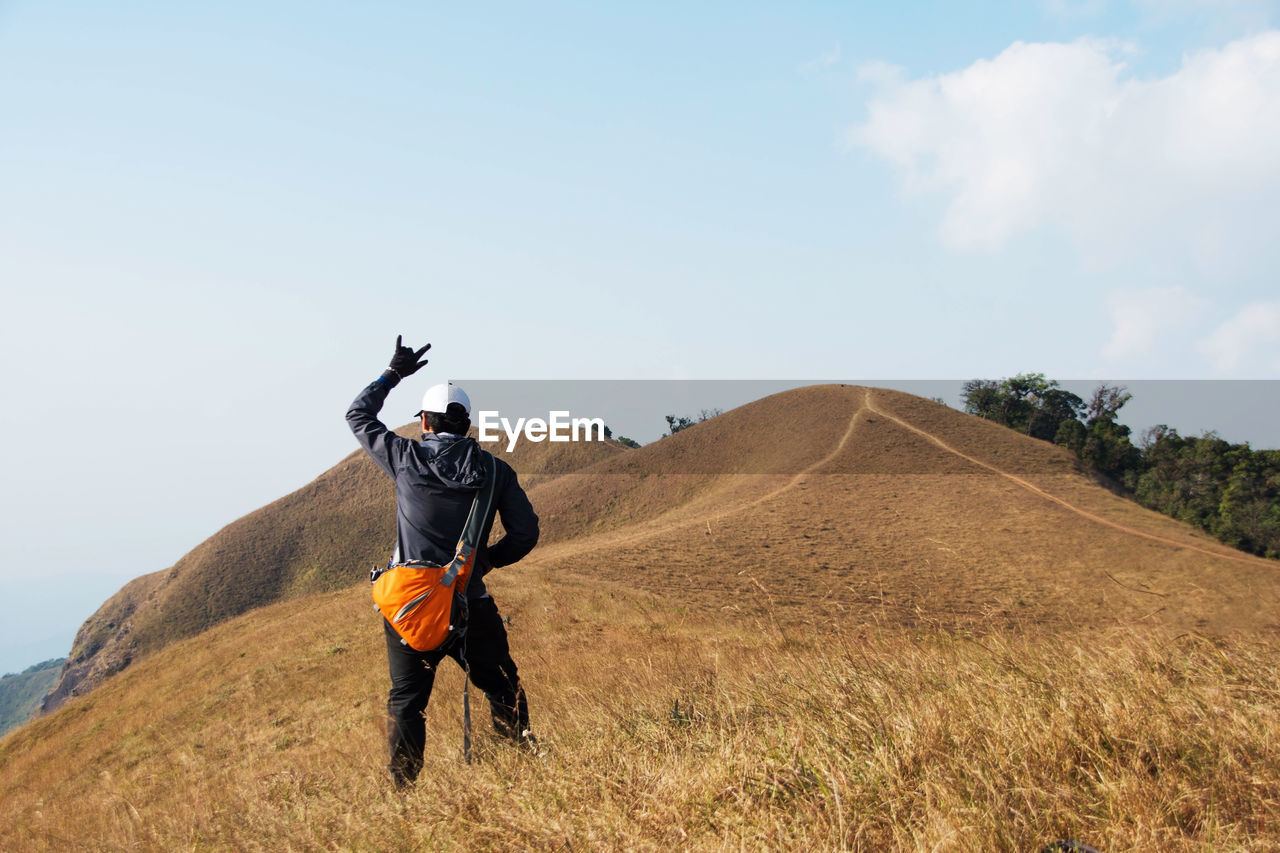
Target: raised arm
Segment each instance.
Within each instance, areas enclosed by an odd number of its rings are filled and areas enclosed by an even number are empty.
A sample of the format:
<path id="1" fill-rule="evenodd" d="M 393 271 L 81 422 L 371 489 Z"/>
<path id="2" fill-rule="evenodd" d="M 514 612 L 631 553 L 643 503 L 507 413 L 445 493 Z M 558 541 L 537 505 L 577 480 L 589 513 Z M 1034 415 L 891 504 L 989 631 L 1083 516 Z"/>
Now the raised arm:
<path id="1" fill-rule="evenodd" d="M 411 375 L 427 363 L 423 355 L 432 345 L 427 345 L 416 351 L 410 347 L 402 345 L 402 336 L 398 336 L 394 353 L 389 366 L 379 377 L 362 391 L 348 409 L 346 417 L 349 426 L 361 445 L 388 475 L 394 477 L 391 446 L 399 437 L 376 417 L 391 390 L 404 378 Z"/>

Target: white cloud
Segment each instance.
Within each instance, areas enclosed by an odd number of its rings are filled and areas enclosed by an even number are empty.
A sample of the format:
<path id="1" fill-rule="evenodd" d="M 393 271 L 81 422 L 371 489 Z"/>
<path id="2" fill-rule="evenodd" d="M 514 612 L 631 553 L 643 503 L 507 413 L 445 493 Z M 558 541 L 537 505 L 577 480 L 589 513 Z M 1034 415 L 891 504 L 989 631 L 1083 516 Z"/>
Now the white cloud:
<path id="1" fill-rule="evenodd" d="M 1241 254 L 1272 246 L 1278 235 L 1274 211 L 1280 208 L 1280 31 L 1271 31 L 1185 56 L 1179 69 L 1165 77 L 1139 80 L 1123 61 L 1131 45 L 1089 38 L 1069 43 L 1015 43 L 992 60 L 980 60 L 959 71 L 913 80 L 881 64 L 866 66 L 859 78 L 874 88 L 865 122 L 851 131 L 850 141 L 892 164 L 900 173 L 907 193 L 940 193 L 948 202 L 940 227 L 941 240 L 952 249 L 997 251 L 1017 235 L 1046 225 L 1066 233 L 1088 260 L 1103 261 L 1165 249 L 1204 268 L 1241 261 Z"/>
<path id="2" fill-rule="evenodd" d="M 838 64 L 841 59 L 841 47 L 838 43 L 834 48 L 821 54 L 817 57 L 806 62 L 801 65 L 800 69 L 802 73 L 811 74 L 827 70 Z"/>
<path id="3" fill-rule="evenodd" d="M 1215 370 L 1224 375 L 1275 378 L 1280 375 L 1280 301 L 1259 301 L 1246 306 L 1233 317 L 1220 325 L 1209 335 L 1198 343 L 1197 348 L 1204 355 Z"/>
<path id="4" fill-rule="evenodd" d="M 1103 355 L 1112 362 L 1131 368 L 1145 368 L 1144 361 L 1158 355 L 1159 351 L 1172 349 L 1168 344 L 1171 336 L 1185 332 L 1202 314 L 1209 304 L 1206 300 L 1180 286 L 1111 291 L 1104 299 L 1113 327 L 1113 333 L 1103 348 Z"/>

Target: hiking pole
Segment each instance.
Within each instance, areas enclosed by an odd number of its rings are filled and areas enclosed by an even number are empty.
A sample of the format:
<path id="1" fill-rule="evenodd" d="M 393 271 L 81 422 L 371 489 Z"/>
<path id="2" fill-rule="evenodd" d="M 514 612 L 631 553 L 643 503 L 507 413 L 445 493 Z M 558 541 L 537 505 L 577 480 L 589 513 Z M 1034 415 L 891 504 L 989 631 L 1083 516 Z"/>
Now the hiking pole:
<path id="1" fill-rule="evenodd" d="M 470 675 L 465 650 L 466 642 L 464 633 L 460 653 L 460 658 L 464 674 L 463 697 L 463 755 L 466 764 L 471 765 L 471 719 L 469 697 L 469 687 Z"/>
<path id="2" fill-rule="evenodd" d="M 463 699 L 463 752 L 465 761 L 469 766 L 471 763 L 471 723 L 468 684 L 464 680 Z M 469 673 L 467 673 L 467 678 L 469 681 Z"/>

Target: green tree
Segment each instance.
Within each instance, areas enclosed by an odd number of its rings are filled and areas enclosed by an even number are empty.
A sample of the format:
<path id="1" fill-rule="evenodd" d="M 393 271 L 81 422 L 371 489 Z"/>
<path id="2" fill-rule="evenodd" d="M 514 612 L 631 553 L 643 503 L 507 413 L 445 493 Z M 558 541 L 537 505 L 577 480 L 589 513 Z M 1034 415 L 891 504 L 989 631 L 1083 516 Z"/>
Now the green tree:
<path id="1" fill-rule="evenodd" d="M 1102 421 L 1112 422 L 1116 419 L 1119 409 L 1133 397 L 1123 385 L 1114 387 L 1102 384 L 1094 392 L 1087 407 L 1088 425 Z"/>
<path id="2" fill-rule="evenodd" d="M 1054 382 L 1039 392 L 1034 401 L 1034 407 L 1029 420 L 1027 430 L 1028 435 L 1048 441 L 1057 441 L 1059 433 L 1065 424 L 1078 424 L 1085 402 L 1075 394 L 1060 388 Z"/>
<path id="3" fill-rule="evenodd" d="M 1079 420 L 1072 419 L 1062 421 L 1054 435 L 1053 442 L 1070 450 L 1078 456 L 1080 456 L 1084 447 L 1088 432 Z"/>
<path id="4" fill-rule="evenodd" d="M 1136 483 L 1135 497 L 1144 505 L 1201 528 L 1230 545 L 1263 556 L 1280 557 L 1280 451 L 1254 451 L 1246 444 L 1230 444 L 1210 431 L 1199 437 L 1183 437 L 1163 424 L 1147 431 L 1143 438 L 1143 470 Z"/>
<path id="5" fill-rule="evenodd" d="M 702 409 L 697 419 L 687 416 L 677 417 L 671 414 L 665 416 L 669 431 L 664 436 L 668 436 L 694 425 L 711 419 L 723 413 L 723 409 L 716 408 L 712 409 Z"/>
<path id="6" fill-rule="evenodd" d="M 1127 489 L 1132 490 L 1141 466 L 1141 454 L 1128 438 L 1131 432 L 1129 426 L 1106 420 L 1091 422 L 1086 429 L 1084 442 L 1078 453 L 1079 457 L 1096 470 L 1108 476 Z"/>
<path id="7" fill-rule="evenodd" d="M 975 379 L 966 382 L 962 387 L 962 398 L 964 402 L 964 411 L 983 418 L 1003 423 L 1000 417 L 1003 396 L 1000 381 Z"/>
<path id="8" fill-rule="evenodd" d="M 965 411 L 996 422 L 1032 436 L 1048 441 L 1055 441 L 1063 422 L 1079 419 L 1085 403 L 1077 395 L 1060 388 L 1058 381 L 1046 379 L 1041 373 L 1026 373 L 998 381 L 977 379 L 966 382 L 962 389 Z"/>
<path id="9" fill-rule="evenodd" d="M 679 417 L 669 414 L 665 416 L 668 426 L 668 431 L 666 435 L 672 435 L 693 425 L 695 422 L 692 418 L 685 416 Z"/>

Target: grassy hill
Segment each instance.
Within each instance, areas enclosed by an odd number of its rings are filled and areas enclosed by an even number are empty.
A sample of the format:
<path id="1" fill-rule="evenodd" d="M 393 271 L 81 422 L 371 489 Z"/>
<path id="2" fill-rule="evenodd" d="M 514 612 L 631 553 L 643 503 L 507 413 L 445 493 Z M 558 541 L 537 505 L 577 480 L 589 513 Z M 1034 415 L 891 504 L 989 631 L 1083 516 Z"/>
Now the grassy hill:
<path id="1" fill-rule="evenodd" d="M 787 602 L 869 611 L 893 620 L 924 618 L 956 625 L 1034 619 L 1063 623 L 1124 621 L 1145 614 L 1159 622 L 1211 630 L 1277 626 L 1275 563 L 1251 558 L 1109 492 L 1066 451 L 909 394 L 850 386 L 815 386 L 773 395 L 631 452 L 614 443 L 521 443 L 507 458 L 527 485 L 543 523 L 543 541 L 567 567 L 651 589 L 648 573 L 691 598 L 731 595 L 748 604 L 758 598 L 760 583 Z M 359 582 L 368 566 L 385 561 L 393 533 L 394 495 L 378 469 L 357 450 L 311 484 L 225 527 L 169 569 L 134 579 L 85 622 L 77 636 L 65 676 L 51 696 L 49 708 L 90 689 L 138 658 L 258 605 Z"/>
<path id="2" fill-rule="evenodd" d="M 1055 838 L 1077 838 L 1104 850 L 1266 850 L 1280 845 L 1280 754 L 1272 747 L 1280 716 L 1275 694 L 1280 645 L 1258 637 L 1218 640 L 1138 626 L 1068 631 L 1005 628 L 988 634 L 741 616 L 730 600 L 713 609 L 563 571 L 552 561 L 536 559 L 495 579 L 545 754 L 539 758 L 507 747 L 479 724 L 472 766 L 460 761 L 460 672 L 450 664 L 441 669 L 428 715 L 428 761 L 418 787 L 403 796 L 392 790 L 383 770 L 386 673 L 380 630 L 363 588 L 314 595 L 256 610 L 143 659 L 92 693 L 0 740 L 0 836 L 11 850 L 114 850 L 907 849 L 1034 851 Z"/>
<path id="3" fill-rule="evenodd" d="M 56 683 L 66 658 L 47 660 L 32 666 L 20 673 L 4 675 L 0 680 L 0 735 L 28 721 L 39 707 L 41 699 Z"/>
<path id="4" fill-rule="evenodd" d="M 751 848 L 1028 850 L 1067 836 L 1107 849 L 1274 849 L 1280 845 L 1280 761 L 1275 750 L 1279 567 L 1233 550 L 1106 490 L 1065 451 L 908 394 L 850 386 L 818 386 L 770 396 L 633 451 L 597 445 L 590 460 L 530 444 L 530 457 L 513 459 L 544 522 L 544 542 L 522 564 L 495 572 L 489 585 L 512 620 L 512 640 L 547 754 L 535 759 L 480 736 L 475 766 L 458 762 L 458 673 L 445 666 L 428 716 L 432 755 L 419 788 L 402 798 L 385 787 L 381 733 L 386 676 L 379 627 L 363 583 L 346 589 L 345 567 L 367 550 L 380 560 L 390 540 L 390 486 L 354 454 L 310 486 L 226 528 L 168 572 L 137 579 L 99 611 L 102 646 L 136 650 L 129 668 L 0 742 L 0 835 L 18 849 L 270 849 Z M 234 617 L 225 606 L 203 633 L 161 625 L 205 584 L 243 584 L 247 566 L 282 567 L 266 589 L 278 602 Z M 232 588 L 218 599 L 252 606 L 263 598 Z"/>
<path id="5" fill-rule="evenodd" d="M 709 605 L 728 599 L 742 609 L 786 607 L 896 624 L 903 622 L 992 627 L 1003 624 L 1112 625 L 1141 619 L 1174 627 L 1215 632 L 1280 628 L 1278 564 L 1237 552 L 1186 526 L 1111 493 L 1067 451 L 918 397 L 880 389 L 822 386 L 787 392 L 735 410 L 658 442 L 546 483 L 537 491 L 537 507 L 561 532 L 539 550 L 564 568 Z"/>

